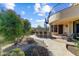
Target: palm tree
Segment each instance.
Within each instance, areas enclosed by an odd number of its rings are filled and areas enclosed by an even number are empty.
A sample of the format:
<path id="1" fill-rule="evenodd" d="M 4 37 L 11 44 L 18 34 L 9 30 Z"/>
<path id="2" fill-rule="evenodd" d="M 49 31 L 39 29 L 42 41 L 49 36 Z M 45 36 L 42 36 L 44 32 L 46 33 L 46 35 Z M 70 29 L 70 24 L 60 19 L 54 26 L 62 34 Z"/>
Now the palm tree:
<path id="1" fill-rule="evenodd" d="M 52 8 L 48 14 L 47 18 L 45 18 L 45 20 L 44 25 L 47 31 L 48 31 L 47 23 L 48 24 L 49 23 L 49 19 L 52 13 L 52 10 L 56 7 L 60 5 L 59 3 L 57 4 Z M 49 35 L 50 37 L 50 32 Z"/>
<path id="2" fill-rule="evenodd" d="M 58 2 L 50 11 L 48 14 L 47 18 L 45 18 L 45 24 L 48 24 L 50 16 L 51 16 L 52 12 L 52 10 L 56 7 L 60 5 Z"/>

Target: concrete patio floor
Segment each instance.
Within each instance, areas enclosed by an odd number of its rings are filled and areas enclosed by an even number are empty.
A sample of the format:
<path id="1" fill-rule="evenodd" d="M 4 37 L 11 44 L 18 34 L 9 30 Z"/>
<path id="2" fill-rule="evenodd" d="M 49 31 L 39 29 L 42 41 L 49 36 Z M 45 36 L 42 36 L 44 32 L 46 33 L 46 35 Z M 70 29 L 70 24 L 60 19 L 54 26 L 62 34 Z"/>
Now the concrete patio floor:
<path id="1" fill-rule="evenodd" d="M 39 38 L 34 35 L 33 35 L 31 36 L 30 37 L 40 40 L 44 41 L 45 44 L 46 42 L 47 48 L 50 52 L 51 51 L 53 56 L 76 56 L 70 52 L 66 49 L 66 43 L 69 43 L 64 40 L 60 39 L 51 39 L 53 40 L 46 38 Z"/>

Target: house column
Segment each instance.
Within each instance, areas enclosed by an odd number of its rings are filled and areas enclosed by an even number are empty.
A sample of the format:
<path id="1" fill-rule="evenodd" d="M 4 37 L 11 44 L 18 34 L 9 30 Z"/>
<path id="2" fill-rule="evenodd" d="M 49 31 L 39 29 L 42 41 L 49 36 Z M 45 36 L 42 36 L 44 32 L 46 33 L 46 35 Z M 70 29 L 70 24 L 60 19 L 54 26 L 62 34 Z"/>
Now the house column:
<path id="1" fill-rule="evenodd" d="M 50 32 L 54 32 L 54 25 L 50 25 L 50 30 L 49 28 Z"/>
<path id="2" fill-rule="evenodd" d="M 57 25 L 57 31 L 59 35 L 59 25 Z"/>

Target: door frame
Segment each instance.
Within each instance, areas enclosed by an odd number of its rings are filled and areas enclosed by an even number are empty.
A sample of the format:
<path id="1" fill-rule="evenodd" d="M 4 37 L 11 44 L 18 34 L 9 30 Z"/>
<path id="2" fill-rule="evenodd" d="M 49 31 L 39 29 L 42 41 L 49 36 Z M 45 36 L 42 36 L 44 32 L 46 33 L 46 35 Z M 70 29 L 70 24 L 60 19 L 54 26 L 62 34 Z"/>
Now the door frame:
<path id="1" fill-rule="evenodd" d="M 77 33 L 77 30 L 76 25 L 78 24 L 79 20 L 79 19 L 75 21 L 73 21 L 73 33 Z"/>
<path id="2" fill-rule="evenodd" d="M 63 24 L 57 26 L 59 27 L 58 30 L 58 34 L 63 34 Z M 60 26 L 61 26 L 61 27 L 60 28 Z"/>

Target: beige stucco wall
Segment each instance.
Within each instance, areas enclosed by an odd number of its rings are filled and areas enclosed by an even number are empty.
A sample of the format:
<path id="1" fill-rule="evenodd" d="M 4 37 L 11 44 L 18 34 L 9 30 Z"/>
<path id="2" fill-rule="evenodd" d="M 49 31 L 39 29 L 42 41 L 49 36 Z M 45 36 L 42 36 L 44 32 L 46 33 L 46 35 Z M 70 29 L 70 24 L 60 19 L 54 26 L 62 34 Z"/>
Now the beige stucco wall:
<path id="1" fill-rule="evenodd" d="M 73 22 L 67 22 L 69 23 L 64 23 L 63 26 L 63 33 L 67 33 L 68 36 L 69 34 L 69 36 L 73 34 Z M 51 32 L 52 36 L 54 34 L 58 34 L 58 32 Z M 51 28 L 50 27 L 50 29 L 51 29 Z M 57 28 L 57 30 L 58 30 L 58 29 Z"/>
<path id="2" fill-rule="evenodd" d="M 79 6 L 75 6 L 71 7 L 67 9 L 57 13 L 53 15 L 49 18 L 49 23 L 51 23 L 57 20 L 62 20 L 63 18 L 63 20 L 67 18 L 67 19 L 70 18 L 78 17 L 79 19 Z M 71 18 L 70 20 L 72 20 Z"/>
<path id="3" fill-rule="evenodd" d="M 69 29 L 68 31 L 69 27 L 68 25 L 69 24 L 64 24 L 63 29 L 63 33 L 67 33 L 68 35 Z M 67 27 L 65 26 L 67 25 Z"/>
<path id="4" fill-rule="evenodd" d="M 63 30 L 63 32 L 65 32 L 69 35 L 73 34 L 73 21 L 74 21 L 79 19 L 79 4 L 78 6 L 74 6 L 62 11 L 57 13 L 53 15 L 49 18 L 49 23 L 50 25 L 57 24 L 55 25 L 63 24 L 64 25 Z M 58 34 L 58 32 L 50 32 L 53 34 Z M 67 25 L 67 26 L 66 27 L 66 25 Z"/>
<path id="5" fill-rule="evenodd" d="M 72 35 L 73 33 L 73 22 L 70 22 L 66 24 L 63 24 L 64 26 L 63 30 L 65 30 L 63 31 L 67 33 L 67 35 Z M 67 24 L 67 28 L 66 26 Z"/>
<path id="6" fill-rule="evenodd" d="M 73 33 L 73 22 L 69 23 L 69 35 L 72 35 Z"/>
<path id="7" fill-rule="evenodd" d="M 52 15 L 49 19 L 49 23 L 50 23 L 58 19 L 60 19 L 60 13 L 59 13 Z"/>

